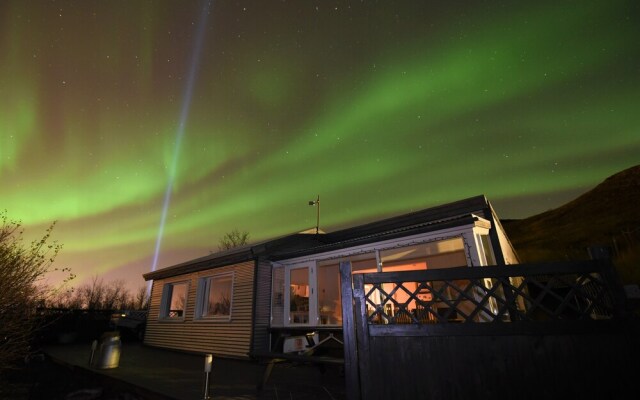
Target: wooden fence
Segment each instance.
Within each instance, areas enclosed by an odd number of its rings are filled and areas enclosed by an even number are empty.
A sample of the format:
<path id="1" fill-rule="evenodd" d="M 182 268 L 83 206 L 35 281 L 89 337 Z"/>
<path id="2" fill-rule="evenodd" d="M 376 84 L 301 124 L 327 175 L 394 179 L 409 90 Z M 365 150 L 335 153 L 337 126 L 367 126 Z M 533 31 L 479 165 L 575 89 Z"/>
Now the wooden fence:
<path id="1" fill-rule="evenodd" d="M 141 340 L 146 323 L 147 310 L 108 310 L 86 309 L 51 308 L 36 308 L 39 327 L 36 337 L 37 341 L 42 344 L 77 342 L 89 342 L 100 337 L 105 331 L 119 330 L 124 340 Z"/>
<path id="2" fill-rule="evenodd" d="M 341 263 L 346 384 L 348 399 L 479 399 L 617 398 L 630 386 L 635 385 L 632 365 L 637 362 L 640 351 L 636 325 L 626 310 L 624 293 L 611 264 L 606 259 L 567 263 L 480 267 L 352 275 L 350 262 Z"/>

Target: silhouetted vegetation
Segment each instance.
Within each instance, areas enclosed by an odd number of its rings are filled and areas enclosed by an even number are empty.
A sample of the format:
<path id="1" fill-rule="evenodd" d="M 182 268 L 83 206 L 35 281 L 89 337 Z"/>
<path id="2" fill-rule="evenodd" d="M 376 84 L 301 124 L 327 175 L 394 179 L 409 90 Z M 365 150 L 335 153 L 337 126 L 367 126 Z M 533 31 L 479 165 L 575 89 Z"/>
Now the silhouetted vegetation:
<path id="1" fill-rule="evenodd" d="M 9 369 L 23 369 L 42 345 L 51 341 L 62 342 L 80 340 L 93 340 L 106 330 L 119 329 L 139 340 L 144 329 L 145 313 L 128 314 L 132 310 L 147 310 L 150 298 L 144 285 L 133 293 L 126 287 L 124 280 L 105 282 L 96 276 L 89 282 L 74 288 L 70 287 L 70 283 L 75 277 L 68 268 L 54 268 L 53 263 L 62 245 L 50 239 L 55 222 L 45 232 L 43 237 L 30 243 L 25 243 L 21 223 L 9 219 L 6 212 L 0 212 L 0 372 L 2 377 Z M 54 272 L 63 275 L 61 285 L 53 287 L 44 284 L 45 277 Z M 125 318 L 128 326 L 118 326 L 123 324 Z"/>
<path id="2" fill-rule="evenodd" d="M 39 344 L 55 343 L 88 342 L 99 338 L 104 331 L 118 330 L 123 338 L 138 341 L 142 339 L 146 325 L 146 313 L 149 303 L 149 295 L 145 286 L 141 286 L 133 293 L 127 288 L 125 280 L 116 280 L 107 282 L 96 276 L 90 281 L 78 287 L 59 292 L 46 301 L 38 310 L 43 320 L 47 321 L 46 328 L 42 330 L 38 336 Z"/>
<path id="3" fill-rule="evenodd" d="M 48 228 L 42 238 L 34 241 L 27 245 L 23 242 L 23 231 L 20 223 L 9 219 L 5 212 L 0 212 L 0 372 L 10 368 L 16 367 L 18 361 L 26 358 L 31 351 L 31 342 L 42 322 L 37 312 L 37 307 L 45 302 L 56 290 L 40 284 L 46 274 L 56 269 L 52 267 L 53 262 L 61 247 L 57 242 L 49 240 L 55 223 Z M 60 270 L 66 274 L 64 284 L 75 277 L 67 268 Z"/>
<path id="4" fill-rule="evenodd" d="M 247 231 L 241 233 L 238 229 L 234 229 L 229 232 L 224 234 L 222 238 L 220 239 L 218 247 L 219 251 L 228 250 L 237 247 L 242 246 L 248 243 L 249 235 Z"/>
<path id="5" fill-rule="evenodd" d="M 90 282 L 68 290 L 58 292 L 46 302 L 46 307 L 51 308 L 81 309 L 96 310 L 146 310 L 149 302 L 149 296 L 146 286 L 141 286 L 133 294 L 126 286 L 126 282 L 122 279 L 106 282 L 101 278 L 94 276 Z"/>

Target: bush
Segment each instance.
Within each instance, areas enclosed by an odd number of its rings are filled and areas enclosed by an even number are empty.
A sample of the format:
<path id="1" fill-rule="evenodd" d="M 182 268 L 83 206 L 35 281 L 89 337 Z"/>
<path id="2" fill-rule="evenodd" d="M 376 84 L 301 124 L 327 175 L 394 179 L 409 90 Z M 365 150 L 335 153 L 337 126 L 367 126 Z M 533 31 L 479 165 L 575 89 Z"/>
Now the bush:
<path id="1" fill-rule="evenodd" d="M 61 247 L 57 242 L 51 242 L 50 237 L 55 223 L 50 226 L 40 240 L 35 240 L 29 245 L 24 245 L 20 223 L 8 219 L 5 212 L 0 212 L 0 322 L 0 372 L 15 367 L 18 360 L 24 360 L 31 351 L 30 343 L 40 325 L 37 310 L 37 306 L 44 303 L 45 299 L 51 293 L 51 289 L 39 284 L 45 275 L 53 270 L 52 265 Z M 74 277 L 67 268 L 62 270 L 69 274 L 65 283 Z"/>

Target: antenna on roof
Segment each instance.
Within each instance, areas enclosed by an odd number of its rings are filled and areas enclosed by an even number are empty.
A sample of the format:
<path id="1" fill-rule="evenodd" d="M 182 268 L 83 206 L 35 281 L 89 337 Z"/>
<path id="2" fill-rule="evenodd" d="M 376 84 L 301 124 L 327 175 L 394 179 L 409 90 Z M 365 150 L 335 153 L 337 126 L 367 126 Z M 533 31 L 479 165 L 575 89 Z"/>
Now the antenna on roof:
<path id="1" fill-rule="evenodd" d="M 320 233 L 319 232 L 319 225 L 320 205 L 320 199 L 318 194 L 316 200 L 309 201 L 308 204 L 311 206 L 317 206 L 317 217 L 316 230 L 316 234 Z"/>

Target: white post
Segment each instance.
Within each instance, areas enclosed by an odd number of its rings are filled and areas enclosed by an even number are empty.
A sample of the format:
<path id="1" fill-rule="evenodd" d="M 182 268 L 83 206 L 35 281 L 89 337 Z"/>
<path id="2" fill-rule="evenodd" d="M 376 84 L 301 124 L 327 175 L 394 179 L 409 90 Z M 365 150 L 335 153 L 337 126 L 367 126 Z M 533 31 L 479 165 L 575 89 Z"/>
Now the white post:
<path id="1" fill-rule="evenodd" d="M 205 357 L 204 371 L 205 375 L 204 394 L 204 395 L 203 399 L 206 400 L 210 399 L 209 392 L 209 380 L 212 367 L 212 364 L 213 358 L 212 354 L 206 354 Z"/>
<path id="2" fill-rule="evenodd" d="M 97 340 L 93 340 L 91 347 L 91 353 L 89 363 L 89 367 L 92 367 L 95 353 L 96 350 L 98 345 L 98 341 Z"/>

